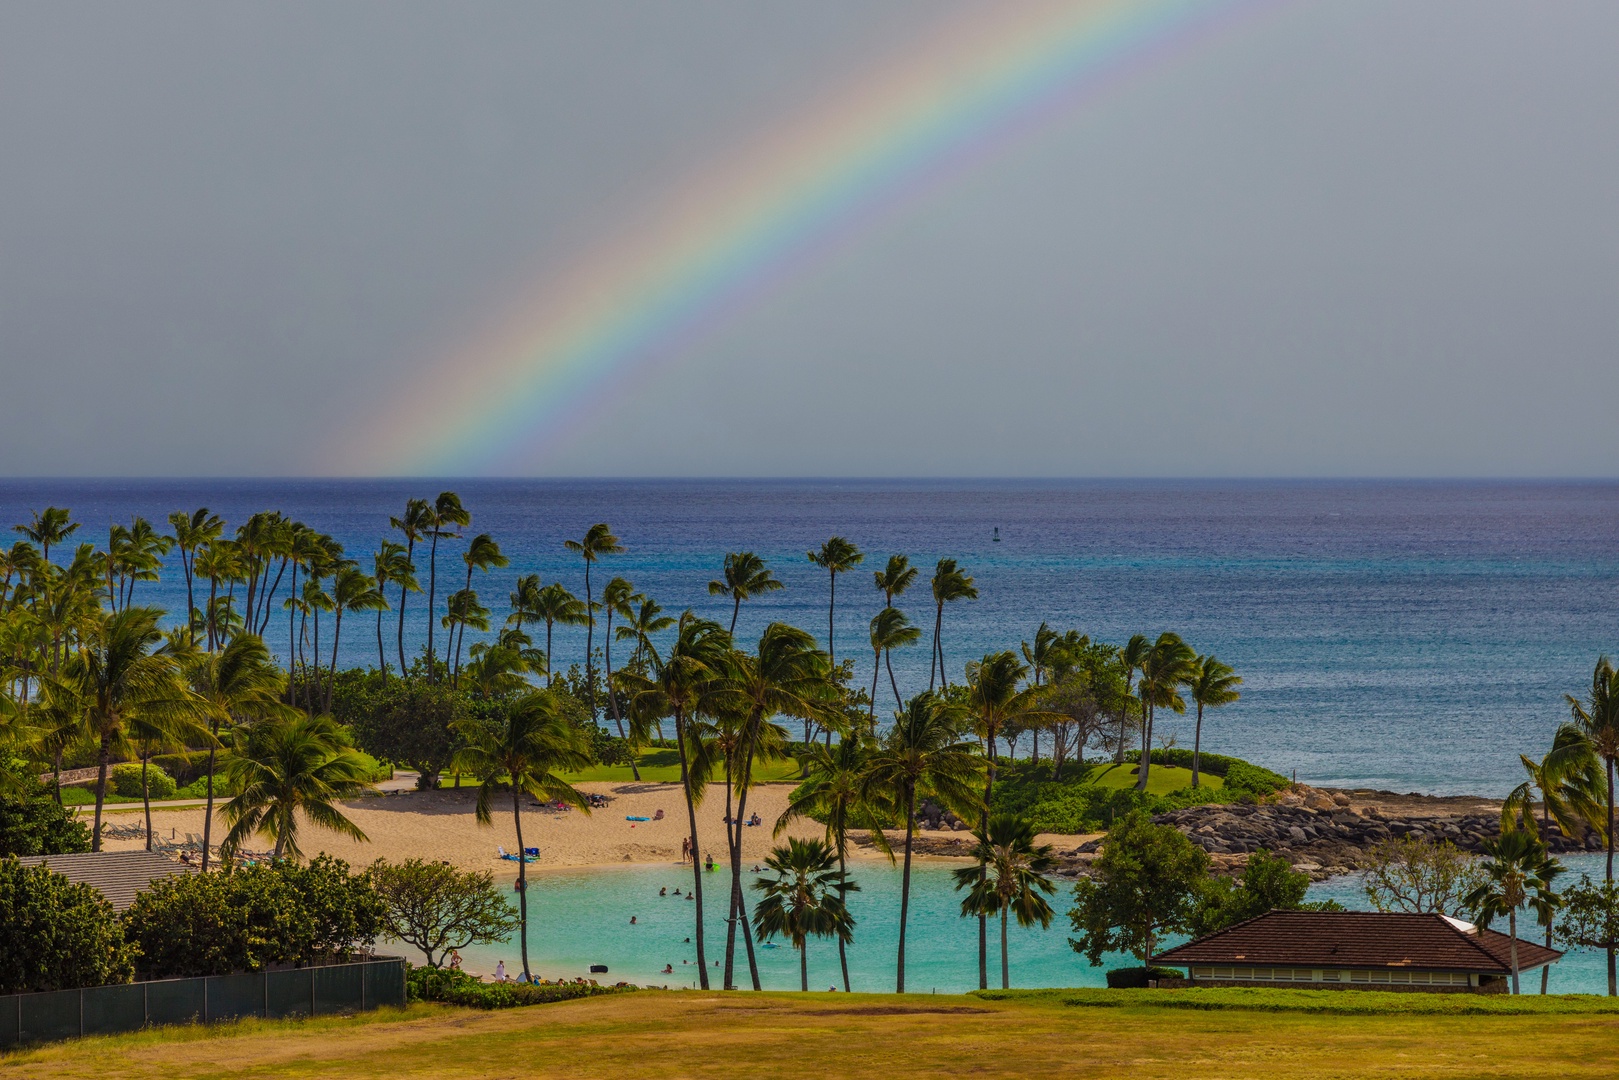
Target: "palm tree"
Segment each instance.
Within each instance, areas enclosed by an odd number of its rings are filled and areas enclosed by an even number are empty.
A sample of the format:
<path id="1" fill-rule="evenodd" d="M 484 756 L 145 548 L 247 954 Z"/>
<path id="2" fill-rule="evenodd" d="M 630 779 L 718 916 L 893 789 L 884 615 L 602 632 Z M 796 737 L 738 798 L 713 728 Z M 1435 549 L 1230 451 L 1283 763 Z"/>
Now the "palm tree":
<path id="1" fill-rule="evenodd" d="M 526 852 L 521 827 L 521 798 L 526 794 L 542 802 L 562 802 L 589 813 L 588 800 L 560 775 L 586 768 L 592 760 L 579 729 L 569 721 L 563 702 L 549 690 L 536 690 L 511 703 L 494 727 L 473 718 L 457 722 L 453 727 L 467 745 L 455 755 L 454 768 L 481 778 L 476 814 L 479 824 L 492 825 L 493 798 L 504 788 L 510 795 L 518 853 L 518 891 L 521 933 L 520 944 L 525 981 L 530 981 L 527 936 Z"/>
<path id="2" fill-rule="evenodd" d="M 273 858 L 302 858 L 299 842 L 299 816 L 318 826 L 363 842 L 369 838 L 334 805 L 340 799 L 356 796 L 366 787 L 369 772 L 364 759 L 350 744 L 347 732 L 328 716 L 294 716 L 243 725 L 233 732 L 232 746 L 223 763 L 226 779 L 239 794 L 221 809 L 230 828 L 221 848 L 234 853 L 253 834 L 274 838 Z"/>
<path id="3" fill-rule="evenodd" d="M 451 668 L 452 685 L 458 685 L 465 628 L 469 627 L 482 633 L 491 630 L 490 610 L 479 603 L 477 593 L 470 589 L 462 589 L 451 595 L 447 603 L 447 612 L 441 623 L 447 630 L 447 650 L 453 637 L 455 644 L 453 653 L 447 651 L 446 661 Z"/>
<path id="4" fill-rule="evenodd" d="M 806 746 L 805 778 L 794 791 L 786 808 L 775 825 L 774 836 L 779 836 L 793 819 L 807 816 L 825 824 L 827 841 L 837 854 L 840 887 L 847 881 L 846 866 L 851 829 L 869 816 L 862 798 L 862 779 L 870 749 L 869 744 L 857 735 L 843 738 L 834 748 L 812 743 Z M 844 942 L 839 939 L 839 958 L 845 992 L 852 991 Z M 881 831 L 876 831 L 875 837 L 881 839 Z"/>
<path id="5" fill-rule="evenodd" d="M 195 556 L 195 570 L 199 577 L 206 577 L 209 582 L 209 598 L 205 616 L 205 625 L 207 632 L 207 650 L 212 651 L 220 645 L 222 621 L 218 591 L 221 582 L 234 583 L 242 573 L 239 556 L 234 542 L 223 538 L 210 541 Z M 289 667 L 293 659 L 288 656 Z"/>
<path id="6" fill-rule="evenodd" d="M 553 642 L 553 629 L 555 625 L 573 626 L 590 624 L 591 620 L 585 605 L 559 583 L 552 583 L 539 590 L 532 617 L 544 622 L 546 627 L 546 668 L 548 685 L 555 682 Z"/>
<path id="7" fill-rule="evenodd" d="M 905 952 L 916 806 L 923 794 L 959 814 L 973 814 L 981 808 L 980 794 L 985 762 L 970 743 L 958 740 L 957 731 L 965 717 L 964 708 L 931 694 L 920 694 L 896 715 L 895 723 L 868 762 L 861 786 L 861 801 L 875 807 L 887 807 L 900 816 L 905 830 L 899 927 L 896 992 L 905 992 Z"/>
<path id="8" fill-rule="evenodd" d="M 736 552 L 725 555 L 721 580 L 709 581 L 708 594 L 727 596 L 733 598 L 733 614 L 728 631 L 734 635 L 741 602 L 764 593 L 780 590 L 784 586 L 767 567 L 765 561 L 752 552 Z"/>
<path id="9" fill-rule="evenodd" d="M 403 631 L 407 592 L 420 590 L 420 585 L 415 583 L 414 545 L 417 541 L 425 538 L 433 527 L 433 507 L 424 499 L 409 499 L 402 517 L 390 517 L 390 526 L 402 533 L 405 539 L 405 562 L 410 565 L 411 585 L 395 580 L 400 586 L 397 625 L 397 649 L 402 678 L 406 676 L 408 668 L 403 647 Z"/>
<path id="10" fill-rule="evenodd" d="M 761 988 L 751 940 L 746 931 L 746 908 L 742 885 L 742 838 L 755 761 L 784 756 L 787 744 L 786 731 L 769 721 L 774 716 L 808 717 L 814 715 L 837 694 L 831 679 L 828 656 L 817 648 L 812 634 L 777 621 L 766 626 L 753 655 L 733 653 L 729 682 L 740 707 L 735 711 L 741 718 L 727 770 L 738 801 L 734 814 L 728 813 L 727 837 L 732 878 L 732 905 L 728 927 L 725 969 L 728 988 L 733 967 L 735 928 L 741 916 L 754 990 Z"/>
<path id="11" fill-rule="evenodd" d="M 174 542 L 180 553 L 187 594 L 187 624 L 192 644 L 196 645 L 196 624 L 193 585 L 195 573 L 195 556 L 199 547 L 212 542 L 223 534 L 224 521 L 204 507 L 188 515 L 180 510 L 170 514 L 168 519 L 174 531 Z"/>
<path id="12" fill-rule="evenodd" d="M 1200 786 L 1200 751 L 1201 729 L 1205 707 L 1214 708 L 1235 702 L 1241 695 L 1236 689 L 1243 681 L 1232 669 L 1212 655 L 1194 657 L 1187 672 L 1185 684 L 1196 707 L 1196 720 L 1191 785 L 1194 789 Z"/>
<path id="13" fill-rule="evenodd" d="M 754 929 L 765 939 L 785 935 L 800 954 L 801 991 L 808 992 L 807 941 L 811 936 L 836 937 L 841 944 L 851 941 L 854 919 L 847 912 L 843 895 L 859 887 L 839 877 L 834 850 L 822 840 L 789 838 L 787 846 L 775 848 L 765 861 L 767 867 L 776 873 L 776 879 L 758 878 L 753 887 L 764 895 L 755 908 Z"/>
<path id="14" fill-rule="evenodd" d="M 1014 816 L 995 814 L 975 834 L 978 842 L 973 853 L 980 867 L 964 867 L 954 871 L 957 890 L 970 889 L 961 906 L 962 916 L 999 915 L 1000 930 L 1002 989 L 1009 989 L 1008 914 L 1015 914 L 1019 926 L 1048 928 L 1054 914 L 1044 895 L 1054 894 L 1056 886 L 1044 873 L 1054 865 L 1051 845 L 1035 845 L 1033 825 Z"/>
<path id="15" fill-rule="evenodd" d="M 974 579 L 959 570 L 955 559 L 943 558 L 938 561 L 931 584 L 936 606 L 936 616 L 933 640 L 933 653 L 930 659 L 930 692 L 934 687 L 934 673 L 936 668 L 941 685 L 948 686 L 942 643 L 942 614 L 945 604 L 956 601 L 978 599 L 978 592 L 974 584 Z"/>
<path id="16" fill-rule="evenodd" d="M 440 538 L 459 539 L 462 534 L 457 530 L 470 524 L 471 515 L 461 504 L 458 494 L 452 491 L 444 491 L 439 494 L 433 505 L 427 535 L 430 540 L 430 568 L 428 597 L 427 644 L 429 679 L 436 679 L 434 639 L 436 580 L 436 547 Z"/>
<path id="17" fill-rule="evenodd" d="M 1140 633 L 1132 636 L 1124 647 L 1119 650 L 1118 658 L 1124 674 L 1125 690 L 1120 706 L 1119 719 L 1119 736 L 1115 754 L 1115 764 L 1122 764 L 1124 760 L 1127 716 L 1129 701 L 1132 694 L 1132 684 L 1135 674 L 1140 668 L 1152 646 L 1150 639 Z"/>
<path id="18" fill-rule="evenodd" d="M 585 670 L 592 720 L 596 713 L 595 683 L 593 669 L 593 637 L 595 605 L 591 591 L 590 574 L 591 565 L 603 555 L 622 553 L 624 549 L 607 523 L 596 523 L 590 527 L 580 541 L 565 540 L 566 549 L 581 555 L 585 564 L 585 579 L 587 594 L 585 607 L 587 632 L 587 645 Z"/>
<path id="19" fill-rule="evenodd" d="M 828 644 L 828 655 L 831 663 L 835 666 L 835 603 L 836 581 L 838 574 L 847 572 L 863 561 L 864 556 L 854 544 L 839 536 L 831 536 L 818 551 L 806 552 L 808 560 L 829 573 Z"/>
<path id="20" fill-rule="evenodd" d="M 330 674 L 324 697 L 323 711 L 330 712 L 336 680 L 338 651 L 342 621 L 345 612 L 384 611 L 388 606 L 386 599 L 376 580 L 350 565 L 339 570 L 333 579 L 332 599 L 334 618 Z"/>
<path id="21" fill-rule="evenodd" d="M 631 666 L 638 669 L 650 658 L 651 665 L 656 666 L 660 661 L 652 635 L 664 632 L 676 625 L 676 619 L 662 614 L 663 608 L 653 600 L 640 595 L 637 607 L 627 616 L 628 622 L 615 630 L 617 640 L 633 642 L 636 648 L 631 657 Z"/>
<path id="22" fill-rule="evenodd" d="M 616 576 L 604 586 L 602 606 L 606 619 L 604 638 L 605 676 L 608 692 L 608 704 L 622 741 L 626 736 L 622 715 L 618 706 L 618 697 L 612 690 L 613 671 L 611 661 L 611 645 L 614 635 L 612 621 L 615 614 L 627 619 L 634 618 L 632 604 L 641 598 L 635 593 L 634 586 L 625 578 Z M 634 751 L 629 754 L 634 780 L 640 780 Z"/>
<path id="23" fill-rule="evenodd" d="M 404 546 L 394 542 L 383 540 L 373 558 L 374 579 L 378 590 L 385 596 L 388 585 L 400 585 L 402 594 L 409 591 L 421 591 L 416 579 L 414 567 Z M 389 607 L 384 598 L 384 603 L 377 608 L 376 632 L 380 671 L 386 683 L 389 670 L 384 648 L 382 630 L 382 614 Z"/>
<path id="24" fill-rule="evenodd" d="M 136 751 L 136 755 L 141 765 L 141 788 L 146 831 L 145 850 L 151 851 L 153 846 L 153 827 L 149 791 L 149 767 L 152 756 L 160 751 L 185 749 L 191 746 L 209 745 L 212 751 L 214 740 L 211 734 L 195 715 L 155 716 L 142 712 L 131 717 L 127 724 L 126 738 Z"/>
<path id="25" fill-rule="evenodd" d="M 874 571 L 874 580 L 876 588 L 885 594 L 885 607 L 892 607 L 894 598 L 902 594 L 912 586 L 919 575 L 919 569 L 910 566 L 907 555 L 891 555 L 883 571 Z"/>
<path id="26" fill-rule="evenodd" d="M 520 632 L 525 621 L 541 621 L 541 616 L 537 613 L 540 602 L 541 580 L 538 574 L 528 574 L 517 579 L 515 590 L 508 595 L 511 613 L 505 622 Z"/>
<path id="27" fill-rule="evenodd" d="M 186 673 L 191 690 L 199 699 L 203 715 L 209 727 L 209 753 L 207 770 L 202 867 L 205 871 L 209 863 L 215 789 L 214 780 L 217 747 L 222 729 L 238 723 L 260 720 L 290 709 L 279 701 L 288 678 L 274 662 L 263 642 L 257 635 L 239 634 L 220 651 L 200 653 L 186 664 Z"/>
<path id="28" fill-rule="evenodd" d="M 1619 674 L 1606 656 L 1601 656 L 1594 669 L 1589 697 L 1583 703 L 1571 695 L 1564 696 L 1571 709 L 1574 727 L 1579 730 L 1591 752 L 1602 762 L 1606 779 L 1605 807 L 1606 811 L 1606 881 L 1611 884 L 1614 880 L 1615 768 L 1619 758 Z M 1606 950 L 1609 995 L 1619 994 L 1619 972 L 1616 968 L 1615 950 L 1610 948 Z"/>
<path id="29" fill-rule="evenodd" d="M 1149 779 L 1151 743 L 1155 710 L 1160 707 L 1168 707 L 1178 714 L 1185 712 L 1185 702 L 1176 688 L 1187 681 L 1196 653 L 1175 634 L 1166 632 L 1160 635 L 1142 662 L 1139 692 L 1145 711 L 1143 741 L 1136 790 L 1146 792 Z"/>
<path id="30" fill-rule="evenodd" d="M 904 709 L 904 703 L 899 694 L 891 663 L 892 649 L 914 645 L 920 640 L 921 630 L 910 623 L 907 616 L 898 609 L 886 607 L 872 619 L 870 626 L 870 639 L 874 652 L 874 670 L 871 693 L 870 722 L 875 724 L 875 702 L 877 682 L 885 657 L 897 708 Z"/>
<path id="31" fill-rule="evenodd" d="M 12 526 L 14 531 L 23 535 L 42 548 L 42 561 L 48 564 L 50 560 L 50 549 L 53 544 L 60 544 L 80 528 L 79 524 L 71 521 L 71 511 L 65 508 L 47 507 L 44 512 L 31 512 L 31 523 Z"/>
<path id="32" fill-rule="evenodd" d="M 165 639 L 157 621 L 162 613 L 153 608 L 131 607 L 109 615 L 90 628 L 85 640 L 49 684 L 49 692 L 80 718 L 83 732 L 98 744 L 98 768 L 92 851 L 101 851 L 100 830 L 108 771 L 114 752 L 122 749 L 138 721 L 148 730 L 177 730 L 200 713 L 199 704 L 182 683 L 175 658 L 158 650 Z"/>
<path id="33" fill-rule="evenodd" d="M 472 578 L 474 570 L 480 570 L 487 573 L 493 568 L 503 568 L 509 565 L 510 559 L 503 554 L 498 544 L 490 533 L 482 533 L 474 537 L 461 557 L 468 568 L 463 591 L 470 592 L 472 588 Z M 456 648 L 458 658 L 464 636 L 465 624 L 459 624 L 461 629 Z"/>
<path id="34" fill-rule="evenodd" d="M 969 706 L 987 751 L 987 762 L 980 832 L 988 828 L 988 813 L 997 767 L 996 736 L 1011 725 L 1028 720 L 1039 720 L 1051 716 L 1038 708 L 1038 688 L 1031 686 L 1020 690 L 1019 685 L 1028 673 L 1028 669 L 1011 650 L 1005 650 L 968 665 L 967 672 Z M 987 989 L 987 912 L 979 912 L 979 931 L 980 989 Z M 986 871 L 981 864 L 977 872 L 981 875 Z"/>
<path id="35" fill-rule="evenodd" d="M 1023 655 L 1038 688 L 1046 682 L 1046 672 L 1051 668 L 1053 656 L 1068 643 L 1043 621 L 1035 632 L 1035 644 L 1023 643 Z M 1035 739 L 1035 749 L 1030 755 L 1031 763 L 1039 764 L 1039 726 L 1032 732 Z M 1070 630 L 1069 634 L 1078 638 L 1078 630 Z"/>
<path id="36" fill-rule="evenodd" d="M 1563 871 L 1562 865 L 1547 855 L 1544 846 L 1528 833 L 1519 831 L 1507 833 L 1482 845 L 1486 858 L 1481 867 L 1486 880 L 1464 898 L 1463 903 L 1486 929 L 1494 918 L 1506 916 L 1509 922 L 1510 966 L 1513 995 L 1520 993 L 1516 912 L 1532 899 L 1548 913 L 1557 900 L 1550 881 Z"/>
<path id="37" fill-rule="evenodd" d="M 711 762 L 699 759 L 696 751 L 702 748 L 687 727 L 699 713 L 712 712 L 716 695 L 725 693 L 724 684 L 731 660 L 731 636 L 718 624 L 698 618 L 689 610 L 680 617 L 676 639 L 652 678 L 626 675 L 623 681 L 636 697 L 635 708 L 645 714 L 673 717 L 681 764 L 682 787 L 687 808 L 694 878 L 695 916 L 695 941 L 701 988 L 709 989 L 704 936 L 701 857 L 695 812 L 708 781 Z"/>
<path id="38" fill-rule="evenodd" d="M 1521 830 L 1538 839 L 1543 831 L 1549 838 L 1553 822 L 1566 837 L 1580 838 L 1588 826 L 1602 831 L 1604 808 L 1601 764 L 1578 728 L 1568 722 L 1558 727 L 1551 751 L 1538 763 L 1523 754 L 1519 756 L 1528 778 L 1509 793 L 1502 807 L 1500 827 L 1502 834 Z M 1546 948 L 1552 947 L 1556 904 L 1539 911 L 1546 934 Z M 1549 965 L 1542 966 L 1541 995 L 1549 990 Z M 1535 820 L 1535 794 L 1539 791 L 1541 820 Z"/>

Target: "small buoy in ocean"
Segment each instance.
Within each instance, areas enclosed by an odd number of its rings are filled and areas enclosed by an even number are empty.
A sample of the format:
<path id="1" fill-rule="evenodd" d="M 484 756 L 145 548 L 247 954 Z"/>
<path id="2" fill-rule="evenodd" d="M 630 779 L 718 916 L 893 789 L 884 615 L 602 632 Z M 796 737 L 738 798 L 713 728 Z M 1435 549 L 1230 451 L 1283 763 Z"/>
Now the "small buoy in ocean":
<path id="1" fill-rule="evenodd" d="M 1000 542 L 999 532 L 998 527 L 994 527 L 992 538 L 993 542 Z"/>

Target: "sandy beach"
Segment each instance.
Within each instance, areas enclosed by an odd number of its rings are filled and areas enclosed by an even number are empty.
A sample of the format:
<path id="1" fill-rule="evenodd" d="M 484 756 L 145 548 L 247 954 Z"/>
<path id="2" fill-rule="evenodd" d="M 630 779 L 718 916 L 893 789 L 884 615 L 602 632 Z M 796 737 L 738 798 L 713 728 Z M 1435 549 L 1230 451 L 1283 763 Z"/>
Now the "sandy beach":
<path id="1" fill-rule="evenodd" d="M 516 876 L 517 863 L 499 859 L 497 848 L 517 850 L 509 795 L 497 801 L 492 825 L 480 826 L 475 818 L 475 787 L 427 792 L 399 791 L 344 802 L 345 814 L 370 837 L 365 844 L 303 823 L 299 840 L 307 857 L 324 851 L 359 867 L 381 857 L 397 861 L 413 857 L 448 862 L 465 869 L 488 869 L 500 876 Z M 678 863 L 687 827 L 685 808 L 678 783 L 580 783 L 579 790 L 607 797 L 608 806 L 588 812 L 542 808 L 529 796 L 522 799 L 524 845 L 540 848 L 540 858 L 530 869 L 645 863 Z M 744 829 L 743 855 L 750 865 L 762 861 L 772 846 L 788 836 L 822 837 L 822 827 L 812 820 L 797 820 L 777 839 L 771 834 L 792 790 L 791 784 L 764 784 L 750 792 L 748 813 L 758 812 L 764 825 Z M 697 810 L 698 830 L 703 851 L 724 862 L 724 792 L 715 789 Z M 164 840 L 202 834 L 203 807 L 153 809 L 154 832 Z M 108 837 L 103 845 L 110 850 L 136 850 L 145 846 L 143 837 Z M 112 813 L 107 820 L 124 827 L 143 821 L 138 808 Z M 269 840 L 256 840 L 246 846 L 254 850 L 270 848 Z M 216 811 L 214 841 L 226 830 Z M 654 818 L 662 810 L 663 820 L 629 821 L 630 817 Z M 938 838 L 962 835 L 940 832 Z"/>

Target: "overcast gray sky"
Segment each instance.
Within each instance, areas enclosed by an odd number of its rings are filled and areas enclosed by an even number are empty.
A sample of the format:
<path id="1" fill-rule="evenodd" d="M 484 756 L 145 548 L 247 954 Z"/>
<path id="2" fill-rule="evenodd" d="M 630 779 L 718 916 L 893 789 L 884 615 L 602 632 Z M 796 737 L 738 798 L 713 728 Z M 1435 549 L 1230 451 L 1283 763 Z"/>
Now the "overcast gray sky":
<path id="1" fill-rule="evenodd" d="M 1615 374 L 1619 369 L 1619 3 L 1470 0 L 1269 2 L 1171 58 L 1136 69 L 1102 95 L 858 231 L 835 251 L 656 366 L 581 404 L 565 439 L 528 439 L 479 466 L 495 473 L 557 475 L 1614 475 L 1619 469 Z M 520 290 L 572 266 L 680 178 L 724 158 L 914 47 L 953 5 L 856 0 L 513 3 L 0 3 L 0 472 L 8 474 L 328 474 L 348 471 L 335 446 L 525 300 Z"/>

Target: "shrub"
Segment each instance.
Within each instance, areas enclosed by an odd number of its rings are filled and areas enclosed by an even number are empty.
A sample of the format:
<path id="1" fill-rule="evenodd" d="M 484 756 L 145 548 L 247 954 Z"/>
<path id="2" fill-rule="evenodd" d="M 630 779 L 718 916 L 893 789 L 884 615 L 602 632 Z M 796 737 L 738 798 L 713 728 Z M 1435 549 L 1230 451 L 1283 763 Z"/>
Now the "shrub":
<path id="1" fill-rule="evenodd" d="M 305 964 L 323 956 L 345 955 L 374 942 L 381 929 L 381 904 L 365 876 L 351 874 L 344 862 L 324 855 L 305 867 L 286 862 L 233 869 L 222 873 L 182 875 L 161 880 L 139 895 L 124 917 L 125 934 L 141 948 L 140 970 L 150 978 L 184 977 L 259 970 L 271 964 Z"/>
<path id="2" fill-rule="evenodd" d="M 453 867 L 412 858 L 396 865 L 379 858 L 369 870 L 370 879 L 383 904 L 385 925 L 389 936 L 422 949 L 430 968 L 439 966 L 448 952 L 476 944 L 492 944 L 502 941 L 520 927 L 518 917 L 494 883 L 491 872 L 460 871 Z"/>
<path id="3" fill-rule="evenodd" d="M 592 982 L 565 982 L 530 984 L 506 982 L 485 983 L 466 973 L 444 969 L 412 967 L 407 976 L 407 992 L 410 999 L 440 1002 L 474 1008 L 495 1009 L 540 1004 L 629 991 L 637 988 L 629 985 L 600 986 Z"/>
<path id="4" fill-rule="evenodd" d="M 109 786 L 115 794 L 125 798 L 142 799 L 142 765 L 138 762 L 130 762 L 112 766 Z M 150 763 L 146 768 L 146 781 L 148 797 L 152 799 L 167 799 L 174 796 L 178 787 L 175 780 L 160 767 Z"/>
<path id="5" fill-rule="evenodd" d="M 63 806 L 58 805 L 49 788 L 25 768 L 14 767 L 6 771 L 12 775 L 0 777 L 0 791 L 6 792 L 0 799 L 0 856 L 29 856 L 86 852 L 91 848 L 89 829 Z"/>
<path id="6" fill-rule="evenodd" d="M 127 982 L 132 978 L 134 950 L 126 940 L 121 925 L 108 900 L 92 886 L 74 883 L 44 866 L 23 866 L 14 858 L 0 860 L 0 948 L 0 993 L 40 992 Z"/>

